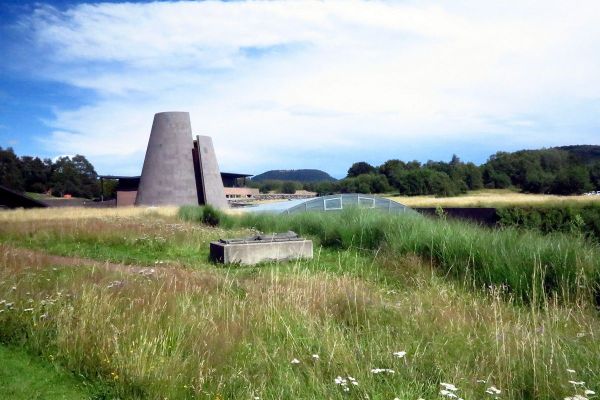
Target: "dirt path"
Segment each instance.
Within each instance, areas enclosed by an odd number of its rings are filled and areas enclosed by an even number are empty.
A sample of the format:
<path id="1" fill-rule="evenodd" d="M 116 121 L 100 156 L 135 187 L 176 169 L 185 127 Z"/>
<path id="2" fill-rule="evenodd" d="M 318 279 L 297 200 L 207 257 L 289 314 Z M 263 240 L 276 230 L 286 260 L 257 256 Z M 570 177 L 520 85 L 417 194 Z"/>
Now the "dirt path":
<path id="1" fill-rule="evenodd" d="M 101 261 L 80 257 L 62 256 L 54 255 L 41 251 L 15 247 L 3 244 L 0 244 L 0 252 L 6 257 L 16 257 L 28 260 L 32 265 L 49 266 L 55 265 L 76 267 L 79 266 L 85 266 L 115 271 L 130 273 L 142 273 L 158 271 L 165 266 L 170 266 L 166 264 L 161 264 L 161 268 L 156 268 L 145 266 L 133 265 L 118 263 L 114 263 L 107 261 Z"/>

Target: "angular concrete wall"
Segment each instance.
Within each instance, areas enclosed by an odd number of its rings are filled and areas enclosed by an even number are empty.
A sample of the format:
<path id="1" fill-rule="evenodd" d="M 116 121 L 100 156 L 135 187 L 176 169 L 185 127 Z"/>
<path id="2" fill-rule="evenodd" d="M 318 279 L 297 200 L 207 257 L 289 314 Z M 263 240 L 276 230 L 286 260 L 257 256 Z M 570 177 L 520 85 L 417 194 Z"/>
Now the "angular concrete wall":
<path id="1" fill-rule="evenodd" d="M 155 114 L 141 176 L 135 205 L 198 205 L 198 200 L 192 155 L 193 143 L 189 112 L 165 112 Z"/>
<path id="2" fill-rule="evenodd" d="M 198 186 L 197 192 L 200 204 L 207 204 L 220 209 L 224 209 L 228 208 L 228 203 L 225 195 L 223 183 L 211 137 L 207 136 L 197 136 L 195 146 L 198 156 L 199 169 L 197 168 L 199 181 L 197 182 Z"/>

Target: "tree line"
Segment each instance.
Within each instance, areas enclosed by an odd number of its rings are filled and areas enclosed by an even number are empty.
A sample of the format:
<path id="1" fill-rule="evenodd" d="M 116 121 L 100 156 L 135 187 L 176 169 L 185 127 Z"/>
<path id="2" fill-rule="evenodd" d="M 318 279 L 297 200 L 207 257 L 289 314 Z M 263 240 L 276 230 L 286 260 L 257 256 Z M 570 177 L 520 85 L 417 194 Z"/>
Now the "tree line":
<path id="1" fill-rule="evenodd" d="M 80 155 L 59 157 L 54 161 L 37 157 L 25 156 L 18 157 L 10 147 L 4 149 L 0 146 L 0 185 L 22 192 L 45 193 L 60 197 L 69 194 L 75 197 L 90 198 L 96 198 L 100 196 L 101 192 L 98 176 L 93 166 L 84 156 Z"/>
<path id="2" fill-rule="evenodd" d="M 422 195 L 453 196 L 472 190 L 487 188 L 515 188 L 524 192 L 568 195 L 579 194 L 592 190 L 600 190 L 600 146 L 568 146 L 570 147 L 535 150 L 524 150 L 511 153 L 498 151 L 483 164 L 478 166 L 471 162 L 466 163 L 454 154 L 450 161 L 407 162 L 397 159 L 391 159 L 378 166 L 374 166 L 364 161 L 357 162 L 351 165 L 345 178 L 338 181 L 302 182 L 267 180 L 258 182 L 248 181 L 248 186 L 257 187 L 263 192 L 293 193 L 300 189 L 316 192 L 321 195 L 337 193 L 398 193 L 402 195 Z M 17 157 L 11 147 L 4 149 L 0 146 L 0 184 L 18 191 L 44 193 L 60 196 L 70 194 L 77 197 L 92 198 L 100 197 L 101 191 L 96 171 L 93 166 L 84 156 L 60 157 L 54 161 L 30 156 Z M 114 191 L 114 182 L 109 182 L 105 191 Z"/>
<path id="3" fill-rule="evenodd" d="M 499 152 L 489 157 L 486 163 L 478 166 L 470 162 L 466 163 L 454 154 L 449 162 L 437 161 L 430 161 L 423 163 L 416 161 L 405 162 L 397 159 L 388 160 L 378 167 L 363 161 L 354 163 L 349 169 L 346 177 L 338 182 L 325 182 L 313 185 L 305 185 L 307 190 L 313 190 L 321 194 L 327 194 L 340 192 L 377 193 L 397 192 L 402 195 L 424 195 L 453 196 L 472 190 L 487 188 L 515 188 L 527 193 L 568 195 L 579 194 L 592 190 L 600 190 L 600 159 L 579 157 L 570 151 L 558 148 L 536 150 L 524 150 L 511 153 Z M 599 146 L 577 146 L 597 148 Z"/>
<path id="4" fill-rule="evenodd" d="M 301 189 L 316 192 L 320 195 L 339 193 L 397 193 L 401 195 L 421 195 L 454 196 L 473 190 L 488 188 L 497 189 L 514 188 L 526 193 L 567 195 L 578 194 L 593 190 L 600 190 L 600 146 L 569 146 L 562 148 L 555 148 L 536 150 L 524 150 L 511 153 L 507 152 L 498 152 L 488 158 L 484 164 L 478 166 L 471 162 L 464 163 L 458 156 L 453 155 L 450 161 L 428 161 L 424 163 L 417 161 L 406 162 L 398 159 L 391 159 L 378 166 L 374 166 L 364 161 L 356 162 L 348 169 L 346 177 L 338 181 L 306 182 L 295 182 L 279 180 L 269 180 L 257 182 L 249 181 L 250 186 L 259 188 L 263 194 L 272 191 L 280 193 L 292 193 L 296 190 Z"/>

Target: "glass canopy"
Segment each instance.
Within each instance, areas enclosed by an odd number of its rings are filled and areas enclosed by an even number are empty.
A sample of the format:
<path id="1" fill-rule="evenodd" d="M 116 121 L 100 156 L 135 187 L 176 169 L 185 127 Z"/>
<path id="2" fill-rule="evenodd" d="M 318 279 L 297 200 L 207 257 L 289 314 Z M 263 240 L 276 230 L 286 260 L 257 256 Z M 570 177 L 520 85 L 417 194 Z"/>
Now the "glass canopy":
<path id="1" fill-rule="evenodd" d="M 412 209 L 400 203 L 381 197 L 368 194 L 354 194 L 340 194 L 304 199 L 299 199 L 272 203 L 262 204 L 245 208 L 242 210 L 250 212 L 261 212 L 290 214 L 311 211 L 316 211 L 320 212 L 329 211 L 338 211 L 345 208 L 356 207 L 368 209 L 374 209 L 385 212 L 397 214 L 397 213 L 414 212 Z"/>

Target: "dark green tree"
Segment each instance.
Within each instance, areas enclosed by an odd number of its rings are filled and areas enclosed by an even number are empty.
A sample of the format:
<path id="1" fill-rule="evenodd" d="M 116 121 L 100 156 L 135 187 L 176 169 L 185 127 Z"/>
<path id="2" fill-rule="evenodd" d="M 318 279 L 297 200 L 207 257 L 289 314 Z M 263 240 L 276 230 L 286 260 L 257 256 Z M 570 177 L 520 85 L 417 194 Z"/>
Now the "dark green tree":
<path id="1" fill-rule="evenodd" d="M 375 173 L 376 171 L 375 167 L 366 162 L 357 162 L 352 165 L 349 169 L 348 172 L 347 177 L 351 178 L 352 177 L 358 177 L 359 175 L 366 174 Z"/>
<path id="2" fill-rule="evenodd" d="M 25 180 L 23 176 L 21 162 L 14 152 L 14 150 L 10 147 L 3 149 L 0 146 L 0 185 L 4 186 L 17 191 L 25 191 Z"/>

